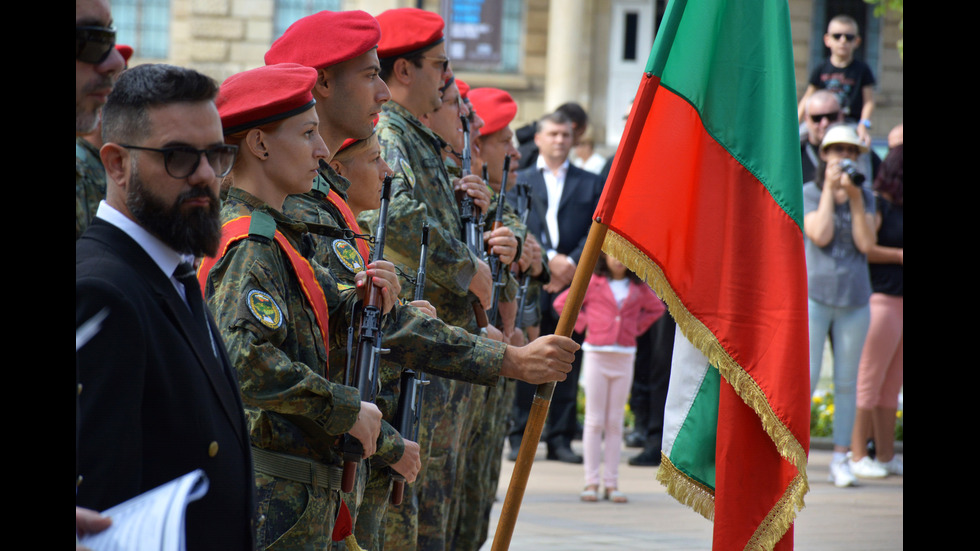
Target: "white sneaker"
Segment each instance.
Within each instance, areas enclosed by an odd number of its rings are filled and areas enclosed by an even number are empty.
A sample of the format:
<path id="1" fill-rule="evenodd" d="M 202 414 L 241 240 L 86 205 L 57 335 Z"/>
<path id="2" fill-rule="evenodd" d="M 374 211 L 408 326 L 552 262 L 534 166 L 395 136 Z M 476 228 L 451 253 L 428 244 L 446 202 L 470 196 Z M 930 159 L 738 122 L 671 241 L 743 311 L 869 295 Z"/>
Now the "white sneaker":
<path id="1" fill-rule="evenodd" d="M 894 474 L 899 476 L 903 476 L 903 461 L 898 455 L 894 455 L 890 461 L 882 463 L 882 462 L 875 461 L 876 464 L 881 466 L 887 473 Z"/>
<path id="2" fill-rule="evenodd" d="M 859 461 L 848 460 L 850 472 L 857 477 L 870 479 L 877 478 L 885 478 L 889 473 L 883 465 L 867 456 L 863 456 Z"/>
<path id="3" fill-rule="evenodd" d="M 850 469 L 849 459 L 845 456 L 840 459 L 832 459 L 830 463 L 830 472 L 828 480 L 836 486 L 841 488 L 856 485 L 856 480 Z"/>

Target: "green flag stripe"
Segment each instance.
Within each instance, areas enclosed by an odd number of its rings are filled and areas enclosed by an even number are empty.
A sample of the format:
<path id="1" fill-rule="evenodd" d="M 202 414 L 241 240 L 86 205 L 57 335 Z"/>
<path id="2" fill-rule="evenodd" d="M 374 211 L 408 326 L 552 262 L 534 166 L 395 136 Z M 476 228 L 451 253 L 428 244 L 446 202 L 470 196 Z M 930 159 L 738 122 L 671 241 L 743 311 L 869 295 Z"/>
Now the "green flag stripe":
<path id="1" fill-rule="evenodd" d="M 672 463 L 685 474 L 695 480 L 712 488 L 715 488 L 715 446 L 717 429 L 720 376 L 719 371 L 713 366 L 709 366 L 689 412 L 672 446 L 670 457 Z"/>
<path id="2" fill-rule="evenodd" d="M 671 0 L 648 61 L 647 71 L 662 78 L 661 84 L 687 100 L 700 115 L 706 131 L 768 189 L 775 202 L 802 228 L 802 189 L 799 148 L 773 146 L 799 142 L 794 69 L 788 24 L 781 24 L 782 19 L 788 20 L 788 6 L 785 0 L 730 1 L 726 0 Z M 769 33 L 761 38 L 755 35 L 760 28 Z"/>

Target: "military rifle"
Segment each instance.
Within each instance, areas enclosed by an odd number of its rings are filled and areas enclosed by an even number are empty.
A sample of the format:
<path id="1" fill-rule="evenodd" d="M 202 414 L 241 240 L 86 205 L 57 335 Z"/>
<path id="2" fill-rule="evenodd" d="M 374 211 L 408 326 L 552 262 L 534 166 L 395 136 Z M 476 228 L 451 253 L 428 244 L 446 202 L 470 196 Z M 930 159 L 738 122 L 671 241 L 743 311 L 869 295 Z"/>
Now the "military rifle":
<path id="1" fill-rule="evenodd" d="M 429 384 L 422 372 L 409 369 L 402 370 L 400 382 L 400 394 L 398 408 L 396 414 L 395 425 L 404 439 L 418 442 L 423 386 Z M 422 231 L 420 262 L 415 284 L 414 301 L 423 300 L 425 284 L 429 225 L 424 223 Z M 406 478 L 396 471 L 392 470 L 393 487 L 390 502 L 394 505 L 399 505 L 403 500 Z"/>
<path id="2" fill-rule="evenodd" d="M 531 276 L 530 271 L 520 272 L 518 267 L 518 272 L 520 283 L 516 300 L 517 304 L 517 316 L 515 320 L 515 328 L 519 328 L 523 325 L 524 309 L 526 305 L 526 300 Z M 531 208 L 530 187 L 526 182 L 518 182 L 516 189 L 517 197 L 517 210 L 521 219 L 522 224 L 526 226 Z M 515 261 L 514 266 L 518 266 Z"/>
<path id="3" fill-rule="evenodd" d="M 381 348 L 382 334 L 381 330 L 383 301 L 381 290 L 372 284 L 372 278 L 368 277 L 365 283 L 366 292 L 361 315 L 356 357 L 352 370 L 349 362 L 345 382 L 349 386 L 355 382 L 362 402 L 375 402 L 378 389 L 380 356 L 388 351 Z M 349 434 L 344 434 L 341 445 L 344 465 L 341 489 L 344 493 L 353 491 L 357 467 L 364 453 L 361 442 Z M 383 184 L 379 221 L 375 237 L 375 247 L 371 262 L 383 259 L 387 226 L 387 218 L 391 189 L 391 176 L 387 175 Z"/>
<path id="4" fill-rule="evenodd" d="M 490 312 L 488 315 L 488 324 L 496 325 L 499 307 L 500 294 L 502 289 L 505 285 L 504 280 L 505 271 L 498 254 L 489 256 L 489 261 L 493 283 L 493 288 Z M 506 189 L 510 166 L 511 157 L 507 155 L 504 161 L 504 168 L 495 218 L 492 228 L 494 230 L 504 226 L 503 221 L 503 214 L 505 203 Z"/>

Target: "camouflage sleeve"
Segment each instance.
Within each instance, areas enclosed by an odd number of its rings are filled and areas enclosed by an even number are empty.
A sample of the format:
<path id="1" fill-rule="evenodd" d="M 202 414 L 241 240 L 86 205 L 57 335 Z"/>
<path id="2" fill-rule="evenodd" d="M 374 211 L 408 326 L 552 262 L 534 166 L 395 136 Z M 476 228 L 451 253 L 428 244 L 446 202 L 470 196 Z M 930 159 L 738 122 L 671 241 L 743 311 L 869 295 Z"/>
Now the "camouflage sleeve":
<path id="1" fill-rule="evenodd" d="M 386 421 L 382 421 L 382 425 L 381 432 L 378 439 L 376 453 L 371 457 L 372 463 L 384 465 L 390 465 L 395 463 L 404 455 L 405 445 L 404 440 L 395 428 Z"/>
<path id="2" fill-rule="evenodd" d="M 384 346 L 392 351 L 384 359 L 410 369 L 424 371 L 438 376 L 486 386 L 495 386 L 498 382 L 506 344 L 473 335 L 461 328 L 448 325 L 438 318 L 433 318 L 411 305 L 397 307 L 389 328 L 385 333 Z"/>
<path id="3" fill-rule="evenodd" d="M 308 359 L 313 358 L 310 346 L 322 357 L 326 357 L 320 335 L 313 335 L 314 330 L 305 318 L 295 292 L 286 288 L 286 269 L 275 244 L 245 239 L 232 246 L 210 274 L 208 287 L 215 283 L 208 302 L 224 338 L 231 360 L 238 372 L 243 401 L 247 405 L 287 416 L 301 417 L 310 421 L 328 435 L 338 435 L 347 432 L 353 425 L 360 409 L 360 400 L 356 389 L 331 382 L 322 370 L 293 359 L 305 354 Z"/>

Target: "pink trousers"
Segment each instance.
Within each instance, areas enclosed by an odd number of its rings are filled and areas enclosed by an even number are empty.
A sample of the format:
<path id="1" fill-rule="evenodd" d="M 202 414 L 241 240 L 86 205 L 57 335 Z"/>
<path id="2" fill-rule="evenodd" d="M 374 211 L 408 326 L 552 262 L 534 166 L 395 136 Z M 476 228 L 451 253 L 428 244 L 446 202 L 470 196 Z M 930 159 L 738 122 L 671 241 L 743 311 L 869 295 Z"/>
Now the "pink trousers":
<path id="1" fill-rule="evenodd" d="M 620 461 L 625 408 L 632 381 L 635 352 L 585 351 L 583 353 L 583 378 L 585 389 L 585 416 L 583 434 L 585 485 L 598 485 L 600 481 L 600 463 L 605 464 L 601 477 L 604 487 L 618 487 L 618 467 Z"/>
<path id="2" fill-rule="evenodd" d="M 879 407 L 889 409 L 897 409 L 899 393 L 903 384 L 904 374 L 904 298 L 874 292 L 870 299 L 870 323 L 859 366 L 857 385 L 857 408 L 870 410 Z"/>

